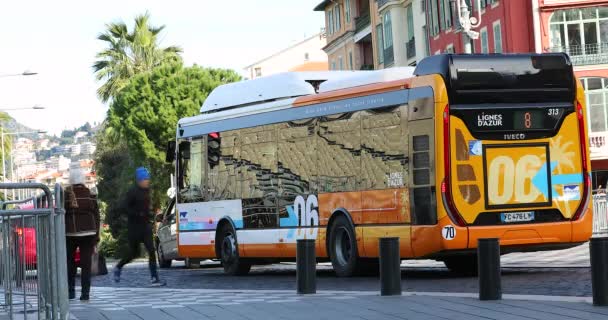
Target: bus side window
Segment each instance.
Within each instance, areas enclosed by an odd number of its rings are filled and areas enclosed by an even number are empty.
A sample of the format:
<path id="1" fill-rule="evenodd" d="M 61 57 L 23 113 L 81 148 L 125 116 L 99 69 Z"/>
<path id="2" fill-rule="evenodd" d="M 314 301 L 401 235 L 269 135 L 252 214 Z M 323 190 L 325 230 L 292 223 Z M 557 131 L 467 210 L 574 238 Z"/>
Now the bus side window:
<path id="1" fill-rule="evenodd" d="M 358 177 L 360 173 L 361 159 L 361 135 L 360 112 L 340 114 L 320 118 L 317 148 L 318 166 L 319 192 L 337 192 L 356 191 Z"/>
<path id="2" fill-rule="evenodd" d="M 401 111 L 408 106 L 402 106 L 400 107 L 391 107 L 366 111 L 362 116 L 362 126 L 361 145 L 362 153 L 361 190 L 377 190 L 397 188 L 402 188 L 407 184 L 408 172 L 408 156 L 407 121 L 403 118 L 406 113 Z"/>
<path id="3" fill-rule="evenodd" d="M 184 141 L 179 144 L 179 172 L 178 176 L 179 190 L 179 196 L 180 202 L 184 203 L 200 201 L 202 200 L 204 179 L 206 171 L 203 165 L 205 150 L 205 141 L 201 138 L 195 138 L 190 141 Z"/>
<path id="4" fill-rule="evenodd" d="M 240 129 L 241 142 L 239 168 L 239 178 L 243 209 L 244 228 L 260 228 L 277 227 L 279 223 L 277 201 L 278 188 L 277 147 L 277 125 L 272 124 L 253 128 Z"/>
<path id="5" fill-rule="evenodd" d="M 205 201 L 228 200 L 240 198 L 238 194 L 236 177 L 238 160 L 237 158 L 238 150 L 238 143 L 239 131 L 230 131 L 218 133 L 210 133 L 207 137 L 207 192 L 205 195 Z"/>
<path id="6" fill-rule="evenodd" d="M 317 173 L 318 169 L 316 144 L 317 140 L 317 118 L 309 118 L 309 119 L 287 122 L 278 125 L 278 159 L 279 181 L 279 212 L 280 218 L 288 218 L 287 206 L 293 205 L 297 196 L 305 196 L 317 193 Z"/>

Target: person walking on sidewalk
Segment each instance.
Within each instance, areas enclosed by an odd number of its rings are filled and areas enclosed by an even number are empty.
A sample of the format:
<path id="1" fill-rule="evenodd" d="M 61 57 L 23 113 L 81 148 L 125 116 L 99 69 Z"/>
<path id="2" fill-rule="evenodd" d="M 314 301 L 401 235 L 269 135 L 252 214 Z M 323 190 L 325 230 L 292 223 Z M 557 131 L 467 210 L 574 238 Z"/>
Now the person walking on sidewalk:
<path id="1" fill-rule="evenodd" d="M 85 177 L 84 172 L 80 169 L 71 169 L 69 179 L 70 184 L 65 191 L 65 210 L 66 208 L 65 220 L 67 260 L 69 299 L 75 299 L 76 295 L 75 288 L 75 279 L 77 268 L 75 260 L 76 249 L 80 248 L 81 288 L 81 295 L 80 300 L 85 301 L 89 300 L 91 281 L 91 266 L 94 249 L 99 240 L 100 215 L 97 203 L 97 199 L 85 185 Z"/>
<path id="2" fill-rule="evenodd" d="M 113 273 L 115 282 L 120 282 L 122 268 L 129 263 L 135 258 L 139 256 L 140 250 L 140 244 L 143 243 L 148 253 L 149 265 L 152 286 L 161 286 L 165 284 L 160 279 L 158 274 L 154 246 L 152 226 L 151 193 L 149 189 L 150 183 L 150 173 L 145 167 L 138 167 L 135 174 L 137 183 L 127 192 L 126 199 L 126 208 L 128 216 L 128 239 L 129 243 L 127 255 L 122 258 L 115 267 Z"/>

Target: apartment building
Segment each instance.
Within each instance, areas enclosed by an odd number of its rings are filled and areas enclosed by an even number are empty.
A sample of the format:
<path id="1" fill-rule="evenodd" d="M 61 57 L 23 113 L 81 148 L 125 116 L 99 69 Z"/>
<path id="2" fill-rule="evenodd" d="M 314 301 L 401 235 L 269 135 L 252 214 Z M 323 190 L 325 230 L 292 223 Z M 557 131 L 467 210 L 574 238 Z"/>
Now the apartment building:
<path id="1" fill-rule="evenodd" d="M 295 71 L 324 71 L 328 70 L 328 65 L 327 54 L 321 49 L 326 45 L 326 40 L 323 34 L 319 33 L 307 38 L 273 54 L 247 66 L 243 70 L 246 79 L 252 79 L 282 72 Z"/>
<path id="2" fill-rule="evenodd" d="M 608 2 L 600 0 L 532 0 L 534 20 L 536 25 L 534 32 L 535 48 L 536 52 L 567 52 L 570 56 L 576 73 L 585 89 L 588 109 L 589 141 L 592 163 L 594 188 L 601 186 L 605 188 L 608 183 Z"/>
<path id="3" fill-rule="evenodd" d="M 534 52 L 534 42 L 531 36 L 534 28 L 531 0 L 480 0 L 478 5 L 471 6 L 472 16 L 481 17 L 481 25 L 474 30 L 479 32 L 479 38 L 471 41 L 461 30 L 455 3 L 450 0 L 426 0 L 425 3 L 427 15 L 429 43 L 431 54 L 448 53 L 465 53 L 465 42 L 470 42 L 473 53 Z M 472 0 L 467 3 L 477 3 L 477 0 Z"/>
<path id="4" fill-rule="evenodd" d="M 325 32 L 328 44 L 323 48 L 328 55 L 330 70 L 363 70 L 378 69 L 396 66 L 414 65 L 427 54 L 426 45 L 425 27 L 424 0 L 324 0 L 313 9 L 325 13 Z"/>
<path id="5" fill-rule="evenodd" d="M 376 0 L 375 21 L 375 39 L 377 55 L 376 68 L 385 68 L 393 66 L 415 66 L 418 61 L 429 55 L 427 35 L 426 11 L 425 0 L 410 0 L 406 1 L 386 0 Z"/>

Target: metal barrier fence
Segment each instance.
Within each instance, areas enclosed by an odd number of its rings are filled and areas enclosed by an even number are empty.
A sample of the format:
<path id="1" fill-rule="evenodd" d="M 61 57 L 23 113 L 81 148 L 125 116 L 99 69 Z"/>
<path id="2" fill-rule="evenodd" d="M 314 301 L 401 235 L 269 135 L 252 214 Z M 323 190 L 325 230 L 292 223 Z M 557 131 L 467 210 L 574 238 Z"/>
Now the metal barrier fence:
<path id="1" fill-rule="evenodd" d="M 67 283 L 65 229 L 62 189 L 58 183 L 54 189 L 54 195 L 46 185 L 35 183 L 4 183 L 0 185 L 0 190 L 22 189 L 43 191 L 41 195 L 23 199 L 4 202 L 0 211 L 0 279 L 2 287 L 0 295 L 0 319 L 4 313 L 11 319 L 28 319 L 63 320 L 69 317 L 69 305 Z M 7 208 L 17 204 L 31 204 L 31 208 Z"/>
<path id="2" fill-rule="evenodd" d="M 593 236 L 608 236 L 608 217 L 607 194 L 594 194 L 593 197 L 593 212 L 594 216 L 593 223 Z"/>

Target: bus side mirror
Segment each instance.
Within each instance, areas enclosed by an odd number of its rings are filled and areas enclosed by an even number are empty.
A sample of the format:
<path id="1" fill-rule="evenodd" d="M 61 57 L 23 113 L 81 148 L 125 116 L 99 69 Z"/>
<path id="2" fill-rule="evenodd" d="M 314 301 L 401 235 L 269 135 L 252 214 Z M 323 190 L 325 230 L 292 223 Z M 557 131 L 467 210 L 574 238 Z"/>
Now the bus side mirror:
<path id="1" fill-rule="evenodd" d="M 175 159 L 176 146 L 176 142 L 174 141 L 170 141 L 167 143 L 166 156 L 166 162 L 168 163 L 172 163 Z"/>

